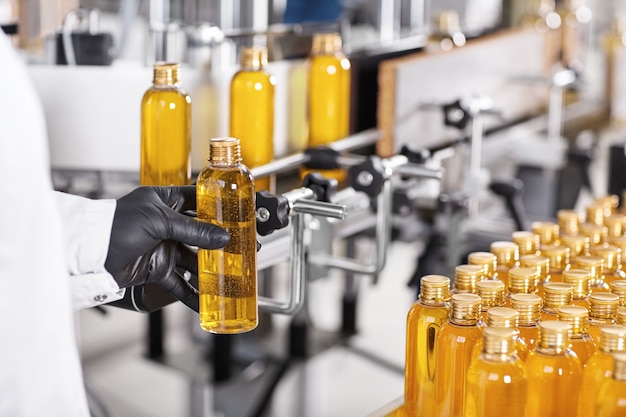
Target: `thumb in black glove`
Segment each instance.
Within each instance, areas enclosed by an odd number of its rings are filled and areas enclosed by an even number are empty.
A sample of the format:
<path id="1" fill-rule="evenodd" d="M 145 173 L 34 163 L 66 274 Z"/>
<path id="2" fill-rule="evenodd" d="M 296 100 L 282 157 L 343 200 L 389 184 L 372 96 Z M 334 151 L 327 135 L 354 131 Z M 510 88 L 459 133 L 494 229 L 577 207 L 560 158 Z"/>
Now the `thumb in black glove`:
<path id="1" fill-rule="evenodd" d="M 188 300 L 195 290 L 175 272 L 177 266 L 197 273 L 197 259 L 195 253 L 182 244 L 207 249 L 217 249 L 225 246 L 230 239 L 228 232 L 217 226 L 196 219 L 182 212 L 196 209 L 196 186 L 175 186 L 173 187 L 140 187 L 118 199 L 112 226 L 110 241 L 105 267 L 113 276 L 121 288 L 144 284 L 148 282 L 157 283 L 178 298 Z M 181 291 L 171 291 L 174 287 Z"/>

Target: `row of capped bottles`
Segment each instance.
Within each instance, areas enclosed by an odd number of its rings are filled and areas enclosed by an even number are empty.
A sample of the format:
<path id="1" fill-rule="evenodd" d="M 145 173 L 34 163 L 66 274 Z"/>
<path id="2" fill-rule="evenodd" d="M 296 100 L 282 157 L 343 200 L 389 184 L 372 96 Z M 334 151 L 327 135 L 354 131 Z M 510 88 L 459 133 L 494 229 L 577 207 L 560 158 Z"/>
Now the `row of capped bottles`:
<path id="1" fill-rule="evenodd" d="M 489 252 L 469 253 L 467 264 L 456 266 L 452 287 L 448 277 L 432 275 L 422 277 L 419 298 L 410 310 L 407 318 L 404 415 L 409 416 L 603 416 L 626 415 L 626 381 L 624 377 L 625 363 L 613 358 L 626 349 L 626 282 L 621 259 L 624 236 L 624 215 L 619 211 L 616 196 L 595 200 L 586 208 L 584 216 L 572 211 L 559 211 L 559 223 L 533 223 L 532 232 L 514 232 L 510 242 L 492 242 Z M 599 230 L 598 235 L 585 234 L 582 230 Z"/>

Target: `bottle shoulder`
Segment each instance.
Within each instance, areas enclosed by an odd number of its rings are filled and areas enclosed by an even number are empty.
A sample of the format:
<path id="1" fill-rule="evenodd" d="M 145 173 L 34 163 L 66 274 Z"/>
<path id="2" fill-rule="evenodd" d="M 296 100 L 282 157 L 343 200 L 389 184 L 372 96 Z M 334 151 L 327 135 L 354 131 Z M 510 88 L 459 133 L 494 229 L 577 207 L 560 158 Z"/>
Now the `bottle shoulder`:
<path id="1" fill-rule="evenodd" d="M 153 85 L 145 91 L 142 100 L 144 103 L 154 101 L 175 101 L 191 103 L 191 98 L 189 94 L 183 89 L 179 87 L 175 86 L 155 86 Z"/>

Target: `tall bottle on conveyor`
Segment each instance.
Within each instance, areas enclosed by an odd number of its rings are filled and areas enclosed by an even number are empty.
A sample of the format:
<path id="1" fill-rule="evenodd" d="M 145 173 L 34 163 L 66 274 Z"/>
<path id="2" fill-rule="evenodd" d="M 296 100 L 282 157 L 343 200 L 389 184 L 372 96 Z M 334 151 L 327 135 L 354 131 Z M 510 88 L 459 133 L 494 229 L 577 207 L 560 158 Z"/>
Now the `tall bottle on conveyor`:
<path id="1" fill-rule="evenodd" d="M 404 407 L 406 417 L 417 417 L 423 415 L 435 415 L 435 388 L 434 384 L 436 347 L 435 340 L 440 328 L 448 319 L 450 308 L 449 300 L 450 296 L 450 280 L 447 276 L 433 275 L 426 275 L 421 278 L 419 299 L 413 304 L 407 316 Z"/>
<path id="2" fill-rule="evenodd" d="M 240 140 L 243 163 L 248 167 L 252 168 L 266 164 L 272 161 L 274 157 L 274 103 L 276 78 L 266 71 L 267 59 L 267 49 L 262 47 L 248 47 L 241 50 L 241 67 L 232 78 L 230 86 L 230 136 Z M 273 177 L 255 178 L 255 187 L 257 191 L 266 190 L 274 193 Z"/>
<path id="3" fill-rule="evenodd" d="M 153 73 L 153 85 L 144 93 L 141 104 L 141 141 L 140 164 L 140 184 L 165 186 L 172 185 L 185 185 L 190 183 L 191 171 L 190 161 L 191 151 L 191 98 L 180 85 L 180 69 L 177 63 L 155 63 Z"/>
<path id="4" fill-rule="evenodd" d="M 210 222 L 227 230 L 231 237 L 229 242 L 224 248 L 215 250 L 198 250 L 198 263 L 200 303 L 200 324 L 203 329 L 211 333 L 230 334 L 246 332 L 255 328 L 258 322 L 257 274 L 256 257 L 257 252 L 254 180 L 248 168 L 242 164 L 239 139 L 226 137 L 211 139 L 209 147 L 209 158 L 207 166 L 198 174 L 197 185 L 197 216 L 200 220 Z"/>
<path id="5" fill-rule="evenodd" d="M 308 104 L 309 133 L 308 146 L 312 148 L 326 145 L 349 136 L 350 130 L 351 63 L 344 53 L 341 35 L 337 33 L 319 33 L 314 35 L 311 53 L 309 61 Z M 334 178 L 340 183 L 346 178 L 346 169 L 336 169 L 315 170 L 321 172 L 325 177 Z M 303 169 L 301 174 L 302 178 L 312 170 Z"/>

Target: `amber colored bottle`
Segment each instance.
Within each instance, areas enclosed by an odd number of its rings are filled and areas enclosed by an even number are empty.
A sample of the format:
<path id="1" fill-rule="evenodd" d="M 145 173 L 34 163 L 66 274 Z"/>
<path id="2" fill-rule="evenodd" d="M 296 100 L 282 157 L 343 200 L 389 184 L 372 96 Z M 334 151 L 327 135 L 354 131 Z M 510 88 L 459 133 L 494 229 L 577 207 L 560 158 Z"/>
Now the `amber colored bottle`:
<path id="1" fill-rule="evenodd" d="M 309 126 L 309 134 L 308 145 L 312 148 L 327 145 L 337 140 L 347 137 L 350 131 L 350 102 L 351 64 L 343 51 L 341 34 L 335 33 L 320 33 L 314 35 L 311 53 L 309 60 L 308 110 Z M 341 183 L 346 178 L 346 172 L 342 169 L 318 171 L 327 177 L 334 178 Z M 302 169 L 301 177 L 312 171 Z"/>
<path id="2" fill-rule="evenodd" d="M 579 227 L 582 222 L 578 211 L 570 209 L 561 209 L 557 211 L 557 220 L 559 227 L 559 232 L 561 237 L 566 236 L 573 236 L 578 235 L 579 231 Z"/>
<path id="3" fill-rule="evenodd" d="M 622 214 L 613 214 L 604 218 L 604 225 L 607 229 L 607 240 L 610 240 L 611 238 L 623 236 L 624 234 L 624 224 L 626 217 Z"/>
<path id="4" fill-rule="evenodd" d="M 626 306 L 626 279 L 621 280 L 617 280 L 613 281 L 609 284 L 611 292 L 619 296 L 619 306 L 621 307 Z"/>
<path id="5" fill-rule="evenodd" d="M 529 268 L 513 267 L 508 272 L 507 297 L 510 305 L 510 299 L 514 294 L 523 293 L 536 294 L 537 292 L 538 273 L 536 268 Z"/>
<path id="6" fill-rule="evenodd" d="M 262 47 L 247 47 L 242 49 L 240 69 L 234 74 L 230 84 L 230 136 L 240 140 L 242 159 L 243 163 L 249 168 L 254 168 L 271 162 L 274 157 L 274 94 L 276 82 L 275 77 L 266 71 L 267 59 L 267 49 Z M 266 190 L 274 193 L 273 177 L 255 178 L 255 187 L 257 191 Z"/>
<path id="7" fill-rule="evenodd" d="M 572 259 L 578 256 L 587 255 L 589 254 L 589 238 L 581 235 L 569 236 L 561 236 L 560 241 L 561 245 L 565 247 L 569 248 L 569 254 Z"/>
<path id="8" fill-rule="evenodd" d="M 507 241 L 493 241 L 490 246 L 490 252 L 496 256 L 497 260 L 497 266 L 496 270 L 498 278 L 506 284 L 508 281 L 508 271 L 512 268 L 519 266 L 519 247 L 515 243 Z"/>
<path id="9" fill-rule="evenodd" d="M 528 379 L 527 416 L 569 417 L 576 416 L 577 405 L 572 396 L 580 391 L 582 372 L 582 365 L 574 352 L 569 348 L 570 344 L 569 340 L 570 324 L 563 322 L 552 320 L 539 323 L 539 339 L 535 350 L 530 353 L 526 361 L 526 367 Z"/>
<path id="10" fill-rule="evenodd" d="M 239 141 L 235 138 L 216 138 L 210 140 L 208 165 L 198 174 L 196 191 L 197 195 L 197 219 L 210 222 L 227 230 L 231 236 L 229 242 L 224 248 L 215 250 L 198 249 L 199 294 L 200 300 L 200 326 L 208 332 L 228 334 L 248 332 L 258 325 L 257 274 L 256 257 L 257 249 L 254 181 L 249 169 L 242 164 Z"/>
<path id="11" fill-rule="evenodd" d="M 487 318 L 485 322 L 487 327 L 509 328 L 515 330 L 515 334 L 513 338 L 516 346 L 517 353 L 523 361 L 527 358 L 529 351 L 528 347 L 525 341 L 520 337 L 518 324 L 519 318 L 519 314 L 517 310 L 506 307 L 492 307 L 487 312 Z M 475 353 L 476 356 L 481 353 L 479 349 Z"/>
<path id="12" fill-rule="evenodd" d="M 558 240 L 560 231 L 559 226 L 557 223 L 545 221 L 537 221 L 531 223 L 531 231 L 539 236 L 539 240 L 540 248 L 545 247 L 543 246 L 558 245 L 560 241 Z"/>
<path id="13" fill-rule="evenodd" d="M 572 304 L 573 285 L 569 284 L 560 282 L 562 283 L 550 283 L 546 285 L 543 298 L 542 315 L 541 321 L 552 320 L 557 320 L 557 310 L 561 307 L 568 306 Z"/>
<path id="14" fill-rule="evenodd" d="M 570 323 L 571 329 L 570 338 L 571 348 L 576 354 L 584 367 L 590 358 L 595 352 L 597 348 L 596 342 L 588 332 L 588 312 L 585 308 L 577 306 L 564 306 L 557 309 L 557 320 Z"/>
<path id="15" fill-rule="evenodd" d="M 175 63 L 155 63 L 153 68 L 153 85 L 144 93 L 141 104 L 141 131 L 140 184 L 164 186 L 190 184 L 191 172 L 190 160 L 191 156 L 191 98 L 182 88 L 180 84 L 180 72 L 179 65 Z"/>
<path id="16" fill-rule="evenodd" d="M 505 306 L 506 297 L 505 296 L 505 287 L 504 283 L 498 280 L 483 280 L 476 283 L 476 294 L 480 296 L 481 298 L 482 319 L 486 322 L 488 310 L 493 307 L 501 307 Z"/>
<path id="17" fill-rule="evenodd" d="M 626 354 L 623 353 L 613 354 L 613 370 L 611 378 L 608 378 L 601 384 L 594 410 L 596 417 L 621 417 L 626 416 Z"/>
<path id="18" fill-rule="evenodd" d="M 537 284 L 537 294 L 543 298 L 544 286 L 551 281 L 550 272 L 550 267 L 549 258 L 541 255 L 525 255 L 520 257 L 520 267 L 527 268 L 535 268 L 537 272 L 538 277 Z"/>
<path id="19" fill-rule="evenodd" d="M 435 398 L 437 405 L 435 416 L 464 417 L 465 401 L 465 387 L 467 372 L 475 347 L 482 338 L 480 315 L 481 309 L 481 298 L 474 294 L 454 294 L 451 299 L 451 312 L 449 321 L 443 324 L 437 336 L 436 342 L 437 348 L 435 374 Z"/>
<path id="20" fill-rule="evenodd" d="M 604 292 L 598 292 L 590 294 L 589 301 L 590 305 L 589 310 L 589 325 L 590 323 L 589 333 L 593 336 L 597 343 L 600 338 L 600 332 L 603 327 L 614 325 L 616 321 L 616 316 L 619 305 L 619 298 L 616 294 Z"/>
<path id="21" fill-rule="evenodd" d="M 406 335 L 404 410 L 407 417 L 416 417 L 424 415 L 434 415 L 435 405 L 435 387 L 434 383 L 436 346 L 435 341 L 441 327 L 448 319 L 450 311 L 450 278 L 439 275 L 426 275 L 421 278 L 419 299 L 413 304 L 407 316 Z"/>
<path id="22" fill-rule="evenodd" d="M 482 266 L 484 270 L 483 275 L 485 280 L 489 280 L 498 279 L 497 272 L 497 257 L 493 253 L 489 252 L 472 252 L 468 254 L 468 264 L 473 265 L 478 265 Z"/>
<path id="23" fill-rule="evenodd" d="M 476 283 L 483 278 L 483 268 L 478 265 L 473 265 L 465 264 L 455 266 L 455 276 L 452 294 L 463 293 L 476 293 Z"/>
<path id="24" fill-rule="evenodd" d="M 592 293 L 597 292 L 605 292 L 610 291 L 609 285 L 604 280 L 604 261 L 602 257 L 590 255 L 575 257 L 571 263 L 571 267 L 577 269 L 581 269 L 589 271 L 590 275 L 590 281 L 589 285 Z"/>
<path id="25" fill-rule="evenodd" d="M 540 254 L 548 258 L 550 266 L 550 282 L 561 282 L 563 271 L 567 269 L 570 261 L 570 251 L 568 247 L 557 245 L 548 245 L 540 248 Z"/>
<path id="26" fill-rule="evenodd" d="M 626 345 L 626 327 L 614 325 L 616 326 L 605 327 L 601 330 L 598 348 L 594 354 L 588 361 L 583 373 L 581 391 L 582 394 L 579 399 L 578 417 L 595 417 L 594 408 L 595 404 L 601 384 L 605 379 L 611 377 L 613 367 L 612 360 L 612 355 L 616 353 L 624 353 Z"/>
<path id="27" fill-rule="evenodd" d="M 621 306 L 617 308 L 616 319 L 616 324 L 622 326 L 626 325 L 626 307 Z"/>
<path id="28" fill-rule="evenodd" d="M 518 294 L 513 294 L 510 300 L 512 308 L 518 311 L 518 328 L 520 332 L 520 336 L 525 342 L 529 349 L 532 350 L 535 348 L 537 342 L 539 329 L 538 327 L 541 316 L 541 305 L 542 301 L 540 297 L 535 294 L 520 293 Z"/>
<path id="29" fill-rule="evenodd" d="M 594 224 L 586 223 L 581 224 L 581 234 L 589 239 L 589 245 L 590 247 L 602 245 L 607 237 L 608 230 L 606 226 Z"/>
<path id="30" fill-rule="evenodd" d="M 622 270 L 621 263 L 621 251 L 618 247 L 605 245 L 591 248 L 591 254 L 603 258 L 603 265 L 602 274 L 604 283 L 610 285 L 613 281 L 626 279 L 626 273 Z"/>
<path id="31" fill-rule="evenodd" d="M 514 329 L 495 327 L 487 327 L 483 332 L 482 353 L 472 360 L 467 375 L 465 417 L 496 417 L 507 416 L 524 417 L 527 393 L 527 385 L 525 367 L 523 361 L 517 356 L 515 339 L 516 333 Z"/>
<path id="32" fill-rule="evenodd" d="M 525 255 L 534 255 L 538 254 L 539 246 L 539 237 L 537 234 L 527 231 L 516 231 L 512 233 L 512 242 L 518 245 L 520 258 Z"/>
<path id="33" fill-rule="evenodd" d="M 590 286 L 590 282 L 591 276 L 589 271 L 581 269 L 570 269 L 563 272 L 563 282 L 572 285 L 572 304 L 585 308 L 589 310 L 590 306 L 589 301 L 589 297 L 591 293 Z"/>

